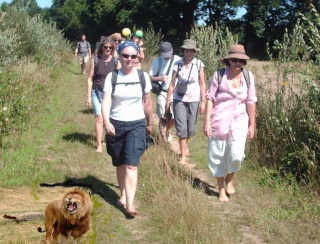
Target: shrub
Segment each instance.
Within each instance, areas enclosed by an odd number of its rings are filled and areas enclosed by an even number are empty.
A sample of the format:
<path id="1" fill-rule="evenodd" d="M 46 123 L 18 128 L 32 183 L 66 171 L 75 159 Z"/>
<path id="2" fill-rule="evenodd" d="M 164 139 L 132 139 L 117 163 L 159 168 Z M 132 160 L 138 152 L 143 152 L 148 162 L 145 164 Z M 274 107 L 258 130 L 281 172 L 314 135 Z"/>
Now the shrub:
<path id="1" fill-rule="evenodd" d="M 319 84 L 318 80 L 319 76 L 319 55 L 315 48 L 314 44 L 320 43 L 320 33 L 317 26 L 320 26 L 320 20 L 319 15 L 313 14 L 313 21 L 304 16 L 302 21 L 297 23 L 292 34 L 286 32 L 282 42 L 276 41 L 273 48 L 278 51 L 278 55 L 274 60 L 274 65 L 277 72 L 277 78 L 271 87 L 257 86 L 259 94 L 259 100 L 257 104 L 258 117 L 257 120 L 258 136 L 254 143 L 255 148 L 258 150 L 257 159 L 260 165 L 277 170 L 278 174 L 289 178 L 293 175 L 298 181 L 308 183 L 314 183 L 320 179 L 316 176 L 320 173 L 320 166 L 319 162 L 320 158 L 320 110 L 319 106 L 320 94 Z M 317 12 L 313 8 L 313 13 Z M 312 27 L 312 31 L 307 30 Z M 270 83 L 274 82 L 270 79 Z"/>
<path id="2" fill-rule="evenodd" d="M 0 56 L 0 147 L 4 147 L 8 146 L 6 136 L 12 133 L 25 129 L 31 112 L 36 110 L 36 106 L 42 104 L 45 99 L 48 89 L 46 81 L 48 81 L 57 64 L 61 62 L 65 62 L 66 56 L 70 50 L 70 45 L 63 37 L 61 31 L 58 30 L 54 22 L 44 23 L 40 16 L 29 17 L 26 7 L 20 7 L 12 6 L 7 8 L 5 12 L 0 11 L 0 39 L 1 43 L 0 48 L 1 55 Z"/>
<path id="3" fill-rule="evenodd" d="M 196 26 L 192 29 L 190 34 L 190 38 L 196 41 L 197 45 L 200 50 L 196 55 L 205 65 L 205 76 L 208 81 L 217 69 L 221 66 L 219 60 L 228 53 L 231 44 L 235 44 L 238 42 L 237 38 L 232 35 L 227 28 L 223 30 L 216 25 L 215 28 L 212 26 Z"/>

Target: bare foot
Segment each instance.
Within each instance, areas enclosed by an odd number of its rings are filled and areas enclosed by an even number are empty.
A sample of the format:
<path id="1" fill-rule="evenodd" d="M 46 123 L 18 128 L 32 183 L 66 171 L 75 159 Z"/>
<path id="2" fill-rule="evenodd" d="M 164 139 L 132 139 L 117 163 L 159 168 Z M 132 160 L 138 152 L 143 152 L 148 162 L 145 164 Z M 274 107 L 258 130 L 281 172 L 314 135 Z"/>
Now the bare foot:
<path id="1" fill-rule="evenodd" d="M 127 206 L 126 211 L 125 210 L 126 214 L 127 214 L 133 217 L 137 215 L 138 213 L 133 206 L 131 207 Z"/>
<path id="2" fill-rule="evenodd" d="M 102 153 L 102 146 L 98 146 L 96 150 L 96 152 L 101 153 Z"/>
<path id="3" fill-rule="evenodd" d="M 227 196 L 224 188 L 223 188 L 219 190 L 219 200 L 222 202 L 228 202 L 228 197 Z"/>
<path id="4" fill-rule="evenodd" d="M 181 159 L 179 161 L 180 164 L 186 164 L 186 159 L 187 161 L 186 157 L 181 157 Z"/>
<path id="5" fill-rule="evenodd" d="M 118 205 L 124 208 L 126 208 L 126 198 L 124 195 L 122 198 L 122 196 L 118 199 L 117 203 Z"/>
<path id="6" fill-rule="evenodd" d="M 235 193 L 235 191 L 232 181 L 228 182 L 230 183 L 226 183 L 226 193 L 229 195 L 231 195 Z"/>

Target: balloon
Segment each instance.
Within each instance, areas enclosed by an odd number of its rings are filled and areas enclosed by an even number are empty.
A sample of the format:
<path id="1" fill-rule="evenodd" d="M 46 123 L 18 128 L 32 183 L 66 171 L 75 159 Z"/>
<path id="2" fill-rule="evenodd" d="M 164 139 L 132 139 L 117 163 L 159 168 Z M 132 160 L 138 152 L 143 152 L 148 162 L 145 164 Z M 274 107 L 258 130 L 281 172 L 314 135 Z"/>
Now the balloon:
<path id="1" fill-rule="evenodd" d="M 125 28 L 122 30 L 122 34 L 125 36 L 129 36 L 131 33 L 131 32 L 129 28 Z"/>
<path id="2" fill-rule="evenodd" d="M 137 30 L 135 34 L 137 37 L 142 37 L 143 36 L 143 32 L 141 30 Z"/>

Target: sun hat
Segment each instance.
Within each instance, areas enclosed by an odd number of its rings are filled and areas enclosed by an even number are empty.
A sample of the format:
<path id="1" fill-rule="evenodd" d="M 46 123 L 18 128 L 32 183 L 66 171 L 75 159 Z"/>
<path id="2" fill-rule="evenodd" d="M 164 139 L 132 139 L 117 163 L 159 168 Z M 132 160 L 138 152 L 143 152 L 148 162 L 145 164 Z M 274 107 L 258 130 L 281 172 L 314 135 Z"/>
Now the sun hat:
<path id="1" fill-rule="evenodd" d="M 123 42 L 119 45 L 117 47 L 117 51 L 120 56 L 124 48 L 128 47 L 129 46 L 134 47 L 138 54 L 140 50 L 140 48 L 135 42 L 131 41 L 125 41 Z"/>
<path id="2" fill-rule="evenodd" d="M 114 40 L 117 41 L 115 40 L 119 40 L 123 41 L 124 39 L 121 35 L 120 33 L 115 33 L 109 36 L 109 37 Z"/>
<path id="3" fill-rule="evenodd" d="M 197 49 L 196 41 L 195 41 L 191 39 L 187 39 L 183 41 L 183 46 L 182 44 L 181 48 L 186 49 L 192 49 L 196 51 L 199 51 L 198 47 Z"/>
<path id="4" fill-rule="evenodd" d="M 173 49 L 171 43 L 169 42 L 163 42 L 160 47 L 161 54 L 163 58 L 169 58 L 171 57 L 173 53 Z"/>
<path id="5" fill-rule="evenodd" d="M 245 50 L 243 45 L 235 44 L 236 45 L 231 45 L 230 49 L 228 53 L 228 55 L 227 55 L 222 59 L 228 59 L 232 58 L 248 60 L 249 59 L 251 59 L 246 55 Z"/>

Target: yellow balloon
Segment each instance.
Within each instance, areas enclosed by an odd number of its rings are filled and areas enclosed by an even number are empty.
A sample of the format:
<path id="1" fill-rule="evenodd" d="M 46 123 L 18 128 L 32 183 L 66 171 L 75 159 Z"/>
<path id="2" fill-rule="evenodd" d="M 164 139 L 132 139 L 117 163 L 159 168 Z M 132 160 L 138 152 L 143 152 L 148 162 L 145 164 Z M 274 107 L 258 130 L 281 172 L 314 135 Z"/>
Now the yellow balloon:
<path id="1" fill-rule="evenodd" d="M 129 36 L 131 33 L 130 29 L 128 28 L 124 28 L 122 31 L 123 36 Z"/>

